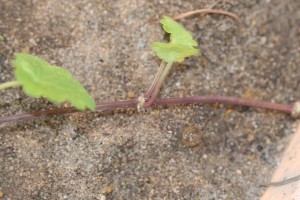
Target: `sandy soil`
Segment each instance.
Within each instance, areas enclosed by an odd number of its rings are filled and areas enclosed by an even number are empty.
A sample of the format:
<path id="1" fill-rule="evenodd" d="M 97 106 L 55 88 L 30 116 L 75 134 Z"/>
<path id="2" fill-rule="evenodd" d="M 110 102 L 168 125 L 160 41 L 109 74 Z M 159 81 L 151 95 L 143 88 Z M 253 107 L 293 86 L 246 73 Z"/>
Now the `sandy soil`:
<path id="1" fill-rule="evenodd" d="M 26 122 L 0 125 L 0 199 L 101 199 L 243 199 L 258 199 L 265 189 L 258 186 L 269 180 L 292 133 L 299 122 L 284 114 L 269 111 L 219 105 L 195 105 L 165 108 L 153 108 L 140 113 L 133 110 L 91 114 L 81 113 Z M 164 32 L 156 21 L 165 15 L 170 16 L 192 10 L 209 7 L 216 3 L 216 8 L 238 13 L 245 26 L 240 26 L 230 18 L 216 15 L 197 16 L 180 21 L 200 43 L 201 56 L 190 58 L 174 67 L 161 91 L 161 97 L 171 97 L 214 94 L 239 96 L 246 98 L 288 103 L 300 99 L 300 0 L 249 1 L 159 0 L 76 0 L 72 1 L 50 0 L 2 0 L 0 6 L 0 33 L 6 39 L 0 43 L 0 83 L 13 79 L 13 69 L 11 63 L 13 52 L 28 52 L 42 57 L 52 63 L 69 69 L 98 101 L 127 99 L 132 96 L 137 97 L 148 88 L 160 62 L 150 48 L 151 42 L 164 40 Z M 33 99 L 25 96 L 19 87 L 0 92 L 0 116 L 50 108 L 55 106 L 43 99 Z"/>

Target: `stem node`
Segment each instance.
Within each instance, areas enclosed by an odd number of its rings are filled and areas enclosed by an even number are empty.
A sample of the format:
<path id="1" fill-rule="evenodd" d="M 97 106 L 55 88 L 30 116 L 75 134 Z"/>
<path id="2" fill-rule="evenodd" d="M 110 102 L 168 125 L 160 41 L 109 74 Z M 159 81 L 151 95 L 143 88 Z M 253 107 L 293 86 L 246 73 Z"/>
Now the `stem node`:
<path id="1" fill-rule="evenodd" d="M 292 113 L 291 113 L 293 117 L 297 118 L 300 117 L 300 101 L 296 101 L 298 102 L 295 102 L 292 109 Z"/>

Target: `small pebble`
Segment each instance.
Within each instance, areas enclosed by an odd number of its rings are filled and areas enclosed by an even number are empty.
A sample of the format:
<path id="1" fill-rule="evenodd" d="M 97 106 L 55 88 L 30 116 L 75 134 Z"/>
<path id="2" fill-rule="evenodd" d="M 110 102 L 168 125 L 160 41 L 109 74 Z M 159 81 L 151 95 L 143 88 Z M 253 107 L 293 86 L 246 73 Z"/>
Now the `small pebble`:
<path id="1" fill-rule="evenodd" d="M 106 186 L 105 189 L 105 193 L 107 194 L 111 194 L 109 193 L 113 192 L 113 187 L 111 186 Z"/>
<path id="2" fill-rule="evenodd" d="M 236 169 L 236 173 L 239 175 L 242 175 L 242 171 L 238 169 L 237 171 Z"/>
<path id="3" fill-rule="evenodd" d="M 256 137 L 252 134 L 250 134 L 249 136 L 248 134 L 247 140 L 249 143 L 253 142 L 255 138 Z"/>
<path id="4" fill-rule="evenodd" d="M 129 91 L 127 95 L 128 98 L 131 99 L 135 98 L 135 93 L 133 91 Z"/>
<path id="5" fill-rule="evenodd" d="M 106 200 L 106 196 L 102 194 L 96 199 L 102 200 Z"/>

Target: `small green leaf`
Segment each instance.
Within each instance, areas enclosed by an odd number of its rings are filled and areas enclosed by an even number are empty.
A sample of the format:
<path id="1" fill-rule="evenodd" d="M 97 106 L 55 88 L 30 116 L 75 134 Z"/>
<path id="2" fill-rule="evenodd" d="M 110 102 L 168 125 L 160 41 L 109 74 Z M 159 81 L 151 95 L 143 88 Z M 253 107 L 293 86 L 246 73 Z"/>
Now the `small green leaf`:
<path id="1" fill-rule="evenodd" d="M 199 50 L 194 48 L 187 47 L 186 45 L 175 44 L 167 43 L 162 43 L 156 42 L 152 44 L 152 49 L 157 53 L 158 57 L 166 62 L 171 62 L 175 61 L 179 62 L 183 62 L 185 58 L 193 55 L 197 55 L 199 54 Z"/>
<path id="2" fill-rule="evenodd" d="M 14 53 L 16 59 L 12 62 L 15 67 L 15 76 L 17 80 L 23 87 L 24 92 L 28 95 L 35 98 L 40 97 L 44 97 L 51 101 L 55 103 L 62 103 L 66 101 L 69 102 L 79 110 L 83 110 L 87 108 L 91 110 L 95 110 L 95 101 L 88 93 L 79 82 L 72 77 L 71 73 L 63 68 L 51 65 L 47 62 L 39 57 L 28 54 L 22 53 Z"/>
<path id="3" fill-rule="evenodd" d="M 166 32 L 171 34 L 170 37 L 170 43 L 164 43 L 154 42 L 152 45 L 152 49 L 157 53 L 158 57 L 167 62 L 173 62 L 175 61 L 180 62 L 184 61 L 185 58 L 193 55 L 197 55 L 199 54 L 199 50 L 193 47 L 198 45 L 198 44 L 195 40 L 194 41 L 190 32 L 186 31 L 182 25 L 174 21 L 171 17 L 165 17 L 160 21 L 162 25 L 163 23 L 163 27 Z"/>
<path id="4" fill-rule="evenodd" d="M 0 36 L 0 41 L 3 41 L 4 39 L 4 38 L 1 34 Z"/>
<path id="5" fill-rule="evenodd" d="M 193 41 L 192 35 L 190 32 L 186 31 L 184 27 L 180 24 L 173 20 L 172 18 L 166 16 L 160 21 L 163 26 L 163 28 L 166 32 L 171 34 L 170 39 L 170 43 L 175 44 L 180 44 L 190 46 L 198 46 L 198 44 L 194 39 Z"/>

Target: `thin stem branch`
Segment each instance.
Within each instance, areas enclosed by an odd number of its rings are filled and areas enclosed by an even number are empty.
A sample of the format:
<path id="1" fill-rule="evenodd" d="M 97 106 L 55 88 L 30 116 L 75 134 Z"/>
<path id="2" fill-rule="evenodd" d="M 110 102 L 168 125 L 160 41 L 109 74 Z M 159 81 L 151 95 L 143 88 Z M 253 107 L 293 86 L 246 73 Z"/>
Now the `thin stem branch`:
<path id="1" fill-rule="evenodd" d="M 295 182 L 300 180 L 300 175 L 297 175 L 297 176 L 287 179 L 280 181 L 274 182 L 270 182 L 263 184 L 260 185 L 260 187 L 264 187 L 277 186 L 281 186 Z"/>
<path id="2" fill-rule="evenodd" d="M 157 84 L 157 82 L 160 78 L 165 68 L 165 63 L 166 62 L 162 61 L 159 67 L 158 71 L 155 76 L 154 80 L 153 80 L 151 85 L 148 90 L 144 95 L 145 100 L 146 99 L 149 99 L 151 97 L 155 87 Z"/>
<path id="3" fill-rule="evenodd" d="M 197 14 L 218 14 L 225 15 L 231 17 L 237 21 L 242 24 L 242 23 L 238 16 L 235 14 L 231 12 L 223 11 L 225 10 L 211 9 L 198 9 L 200 10 L 190 11 L 173 17 L 174 20 L 176 20 L 187 17 Z"/>
<path id="4" fill-rule="evenodd" d="M 0 84 L 0 90 L 5 89 L 10 87 L 19 86 L 20 86 L 20 83 L 17 81 L 12 81 L 8 82 Z"/>
<path id="5" fill-rule="evenodd" d="M 234 97 L 220 96 L 195 96 L 197 97 L 174 98 L 161 99 L 157 99 L 153 105 L 160 106 L 167 106 L 177 104 L 207 104 L 220 103 L 234 105 L 246 106 L 267 109 L 292 114 L 294 110 L 294 108 L 297 103 L 289 104 L 284 104 L 272 103 L 263 101 L 249 100 Z M 61 115 L 70 113 L 81 112 L 73 107 L 63 107 L 65 108 L 60 108 L 49 110 L 30 113 L 21 114 L 17 115 L 0 117 L 0 124 L 11 122 L 32 120 L 33 119 L 47 117 L 55 115 Z M 139 101 L 135 99 L 133 100 L 122 101 L 114 102 L 104 102 L 97 104 L 96 109 L 98 111 L 106 111 L 118 109 L 123 108 L 136 108 L 139 102 Z"/>
<path id="6" fill-rule="evenodd" d="M 152 105 L 156 100 L 160 89 L 166 77 L 170 70 L 173 63 L 174 62 L 170 62 L 164 67 L 163 71 L 158 78 L 157 82 L 156 80 L 156 85 L 154 85 L 154 87 L 152 91 L 150 96 L 150 100 L 146 101 L 144 105 L 145 108 L 152 106 Z"/>

